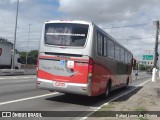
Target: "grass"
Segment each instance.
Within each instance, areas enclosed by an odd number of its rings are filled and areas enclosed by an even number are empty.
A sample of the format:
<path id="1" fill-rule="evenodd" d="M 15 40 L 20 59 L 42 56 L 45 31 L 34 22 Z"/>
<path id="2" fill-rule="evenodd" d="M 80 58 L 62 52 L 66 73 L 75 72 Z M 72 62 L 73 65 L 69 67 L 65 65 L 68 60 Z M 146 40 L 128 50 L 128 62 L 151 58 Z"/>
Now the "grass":
<path id="1" fill-rule="evenodd" d="M 90 117 L 101 117 L 106 115 L 107 114 L 103 111 L 112 111 L 114 109 L 112 108 L 116 108 L 112 105 L 114 105 L 114 103 L 110 103 L 110 104 L 104 106 L 100 109 L 92 114 Z M 109 114 L 108 113 L 108 115 L 109 115 Z"/>
<path id="2" fill-rule="evenodd" d="M 144 107 L 142 106 L 140 106 L 134 109 L 137 111 L 144 112 L 148 110 Z"/>
<path id="3" fill-rule="evenodd" d="M 146 118 L 140 117 L 139 120 L 149 120 Z"/>
<path id="4" fill-rule="evenodd" d="M 114 103 L 110 103 L 110 104 L 104 106 L 99 110 L 104 111 L 110 111 L 114 109 L 112 108 L 116 108 L 112 105 L 114 105 Z"/>

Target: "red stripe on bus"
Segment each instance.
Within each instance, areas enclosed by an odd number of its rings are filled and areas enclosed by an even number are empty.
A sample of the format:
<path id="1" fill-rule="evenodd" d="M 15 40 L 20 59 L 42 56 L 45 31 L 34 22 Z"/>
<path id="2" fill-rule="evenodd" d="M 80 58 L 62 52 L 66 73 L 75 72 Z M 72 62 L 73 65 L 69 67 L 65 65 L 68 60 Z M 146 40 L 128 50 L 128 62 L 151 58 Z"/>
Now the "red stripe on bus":
<path id="1" fill-rule="evenodd" d="M 75 75 L 70 77 L 66 76 L 65 78 L 65 76 L 61 76 L 55 75 L 49 73 L 39 69 L 38 72 L 38 78 L 49 80 L 57 81 L 62 82 L 78 83 L 86 84 L 88 81 L 88 71 L 87 73 L 83 71 L 82 72 L 84 73 L 76 74 Z"/>

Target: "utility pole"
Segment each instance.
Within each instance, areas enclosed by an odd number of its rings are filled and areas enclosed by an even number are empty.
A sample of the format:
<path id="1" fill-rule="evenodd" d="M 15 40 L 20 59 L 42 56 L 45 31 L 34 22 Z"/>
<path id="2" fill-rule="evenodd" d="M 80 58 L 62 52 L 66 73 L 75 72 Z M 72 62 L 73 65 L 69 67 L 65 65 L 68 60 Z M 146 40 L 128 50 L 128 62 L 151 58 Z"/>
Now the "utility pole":
<path id="1" fill-rule="evenodd" d="M 156 36 L 155 47 L 155 51 L 154 64 L 154 68 L 157 68 L 157 62 L 158 58 L 157 60 L 158 56 L 158 46 L 159 32 L 159 21 L 156 21 Z"/>
<path id="2" fill-rule="evenodd" d="M 154 22 L 156 23 L 156 34 L 155 47 L 154 61 L 154 67 L 153 65 L 154 69 L 153 67 L 152 81 L 155 82 L 155 77 L 157 66 L 157 62 L 159 54 L 158 53 L 158 46 L 159 32 L 159 20 Z"/>
<path id="3" fill-rule="evenodd" d="M 28 41 L 26 54 L 26 66 L 27 64 L 28 55 L 29 43 L 30 31 L 30 25 L 32 24 L 29 24 L 29 28 L 28 35 Z"/>
<path id="4" fill-rule="evenodd" d="M 17 0 L 17 4 L 16 17 L 15 29 L 14 38 L 13 48 L 12 59 L 12 64 L 11 69 L 15 69 L 15 64 L 14 66 L 15 61 L 14 63 L 15 59 L 14 60 L 15 56 L 15 52 L 16 40 L 17 27 L 18 13 L 19 4 L 19 0 Z"/>

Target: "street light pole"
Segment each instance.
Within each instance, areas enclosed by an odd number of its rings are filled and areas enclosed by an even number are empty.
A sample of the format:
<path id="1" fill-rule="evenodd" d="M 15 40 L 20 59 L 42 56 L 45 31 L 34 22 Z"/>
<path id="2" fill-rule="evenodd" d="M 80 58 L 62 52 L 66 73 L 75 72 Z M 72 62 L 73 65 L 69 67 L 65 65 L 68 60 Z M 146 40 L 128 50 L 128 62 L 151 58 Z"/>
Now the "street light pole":
<path id="1" fill-rule="evenodd" d="M 152 81 L 155 82 L 156 74 L 157 65 L 158 55 L 158 46 L 159 42 L 158 44 L 159 34 L 159 21 L 160 20 L 156 21 L 156 35 L 155 48 L 155 53 L 154 60 L 154 64 L 153 68 L 154 66 L 152 76 Z"/>
<path id="2" fill-rule="evenodd" d="M 29 28 L 28 35 L 28 41 L 26 54 L 26 66 L 27 64 L 28 55 L 29 43 L 30 31 L 30 25 L 32 24 L 29 24 Z"/>
<path id="3" fill-rule="evenodd" d="M 15 64 L 14 66 L 15 61 L 14 63 L 15 59 L 14 60 L 15 56 L 15 50 L 16 40 L 17 26 L 18 14 L 19 4 L 19 0 L 17 0 L 17 4 L 16 15 L 16 21 L 15 26 L 14 39 L 13 47 L 12 60 L 12 64 L 11 69 L 15 69 Z"/>

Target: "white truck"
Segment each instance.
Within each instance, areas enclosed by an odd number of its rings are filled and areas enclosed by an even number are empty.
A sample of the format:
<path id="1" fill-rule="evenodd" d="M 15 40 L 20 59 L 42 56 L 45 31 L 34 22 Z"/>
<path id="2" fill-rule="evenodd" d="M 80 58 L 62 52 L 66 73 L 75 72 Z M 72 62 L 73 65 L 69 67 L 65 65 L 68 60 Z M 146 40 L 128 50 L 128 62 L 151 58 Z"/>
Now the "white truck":
<path id="1" fill-rule="evenodd" d="M 0 69 L 10 69 L 12 64 L 12 55 L 13 43 L 9 42 L 5 40 L 0 40 Z M 15 69 L 20 69 L 21 67 L 20 58 L 19 54 L 15 54 L 14 60 L 15 58 L 14 63 Z"/>

